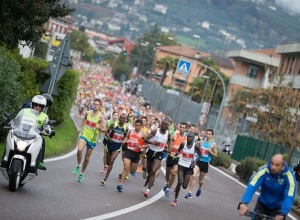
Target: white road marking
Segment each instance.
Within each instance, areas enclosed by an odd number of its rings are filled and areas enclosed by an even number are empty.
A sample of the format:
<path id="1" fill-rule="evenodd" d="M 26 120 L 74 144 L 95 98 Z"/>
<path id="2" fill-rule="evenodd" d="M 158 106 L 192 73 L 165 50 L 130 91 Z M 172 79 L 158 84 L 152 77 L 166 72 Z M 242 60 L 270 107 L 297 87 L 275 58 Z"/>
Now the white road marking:
<path id="1" fill-rule="evenodd" d="M 130 207 L 126 208 L 116 211 L 101 215 L 89 218 L 83 219 L 86 220 L 100 220 L 107 219 L 115 217 L 140 209 L 153 203 L 160 199 L 160 198 L 164 196 L 164 193 L 162 189 L 159 193 L 149 199 L 145 201 Z M 165 169 L 163 168 L 160 169 L 163 171 L 164 175 L 165 173 Z"/>
<path id="2" fill-rule="evenodd" d="M 86 220 L 98 220 L 107 219 L 122 215 L 139 209 L 151 204 L 155 202 L 159 199 L 164 196 L 164 193 L 162 189 L 159 193 L 149 199 L 145 201 L 130 207 L 116 211 L 97 216 L 89 218 L 83 219 Z M 74 150 L 65 155 L 54 158 L 46 159 L 45 162 L 51 162 L 53 161 L 65 159 L 77 153 L 77 146 Z M 231 176 L 219 169 L 215 167 L 210 165 L 210 167 L 224 175 L 230 179 L 234 181 L 245 188 L 246 188 L 246 185 L 240 182 Z M 290 214 L 287 215 L 293 220 L 297 220 L 297 218 L 296 218 Z M 161 169 L 165 176 L 165 171 L 166 171 L 164 167 L 161 167 Z M 72 119 L 74 120 L 73 115 L 71 115 Z M 78 130 L 78 127 L 76 123 L 75 123 L 76 126 Z M 257 196 L 258 195 L 260 194 L 256 192 Z M 206 178 L 209 179 L 211 178 Z"/>

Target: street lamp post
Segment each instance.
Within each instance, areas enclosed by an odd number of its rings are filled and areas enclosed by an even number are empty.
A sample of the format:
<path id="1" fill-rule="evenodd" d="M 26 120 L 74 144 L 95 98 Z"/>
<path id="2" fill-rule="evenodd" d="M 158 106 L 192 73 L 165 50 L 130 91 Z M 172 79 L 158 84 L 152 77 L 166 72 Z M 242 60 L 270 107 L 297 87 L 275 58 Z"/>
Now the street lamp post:
<path id="1" fill-rule="evenodd" d="M 196 55 L 196 51 L 198 46 L 198 42 L 200 38 L 200 36 L 195 34 L 192 36 L 196 39 L 196 43 L 194 53 L 194 58 L 197 58 L 195 57 Z"/>
<path id="2" fill-rule="evenodd" d="M 201 98 L 201 102 L 200 102 L 202 106 L 203 104 L 203 103 L 206 92 L 209 79 L 209 78 L 210 77 L 206 78 L 206 80 L 203 94 Z"/>
<path id="3" fill-rule="evenodd" d="M 215 132 L 216 130 L 217 126 L 218 127 L 221 116 L 222 110 L 225 102 L 226 96 L 226 89 L 224 81 L 220 74 L 214 69 L 209 66 L 206 65 L 202 63 L 196 62 L 198 65 L 205 67 L 209 69 L 219 77 L 222 83 L 223 91 L 223 96 L 218 114 L 214 128 Z M 187 59 L 186 57 L 185 59 Z"/>

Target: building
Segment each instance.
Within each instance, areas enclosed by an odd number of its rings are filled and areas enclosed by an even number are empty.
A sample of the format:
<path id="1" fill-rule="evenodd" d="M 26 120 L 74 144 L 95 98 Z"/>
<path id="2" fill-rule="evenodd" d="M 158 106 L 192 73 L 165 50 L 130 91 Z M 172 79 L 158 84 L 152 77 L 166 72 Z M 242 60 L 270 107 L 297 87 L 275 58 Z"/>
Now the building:
<path id="1" fill-rule="evenodd" d="M 271 70 L 279 67 L 280 59 L 281 55 L 277 54 L 275 48 L 271 49 L 251 50 L 252 51 L 242 49 L 238 50 L 229 51 L 226 55 L 234 61 L 235 69 L 230 79 L 229 84 L 227 88 L 227 95 L 226 100 L 228 101 L 234 92 L 240 89 L 245 88 L 250 90 L 254 89 L 263 88 L 268 88 L 273 85 L 268 81 L 269 75 L 273 71 Z M 222 118 L 231 117 L 231 115 L 225 103 L 225 106 L 223 110 Z"/>
<path id="2" fill-rule="evenodd" d="M 293 88 L 295 95 L 300 93 L 300 43 L 299 41 L 297 42 L 292 42 L 280 44 L 276 47 L 276 53 L 278 53 L 281 57 L 278 69 L 278 73 L 282 73 L 285 75 L 285 79 L 283 83 L 281 84 L 286 85 L 292 83 Z M 292 107 L 295 109 L 299 109 L 300 105 L 300 100 L 297 100 Z M 275 87 L 277 86 L 276 81 L 273 86 Z"/>
<path id="3" fill-rule="evenodd" d="M 118 38 L 120 39 L 108 40 L 107 42 L 105 50 L 107 52 L 111 52 L 116 54 L 120 54 L 122 51 L 126 51 L 127 53 L 127 58 L 129 58 L 130 51 L 132 50 L 134 46 L 134 42 L 131 41 L 126 38 Z"/>
<path id="4" fill-rule="evenodd" d="M 175 67 L 171 67 L 168 72 L 163 84 L 165 86 L 172 86 L 173 88 L 177 88 L 188 92 L 191 88 L 190 84 L 194 82 L 195 78 L 200 77 L 205 72 L 205 68 L 197 63 L 202 63 L 206 59 L 212 59 L 220 68 L 226 75 L 230 77 L 234 69 L 234 67 L 229 59 L 211 55 L 211 54 L 193 49 L 188 47 L 176 45 L 174 46 L 161 46 L 157 47 L 155 57 L 156 66 L 155 64 L 154 74 L 152 74 L 153 80 L 161 81 L 163 70 L 157 66 L 158 61 L 168 56 L 178 60 L 181 58 L 190 62 L 191 62 L 190 74 L 186 75 L 176 71 L 174 72 Z"/>
<path id="5" fill-rule="evenodd" d="M 54 51 L 57 48 L 68 32 L 70 32 L 75 29 L 74 25 L 75 21 L 71 16 L 65 16 L 67 17 L 55 18 L 50 17 L 48 21 L 45 25 L 46 32 L 46 36 L 44 38 L 47 42 L 51 41 L 51 45 L 50 43 L 49 45 L 47 56 L 47 61 L 52 61 Z"/>

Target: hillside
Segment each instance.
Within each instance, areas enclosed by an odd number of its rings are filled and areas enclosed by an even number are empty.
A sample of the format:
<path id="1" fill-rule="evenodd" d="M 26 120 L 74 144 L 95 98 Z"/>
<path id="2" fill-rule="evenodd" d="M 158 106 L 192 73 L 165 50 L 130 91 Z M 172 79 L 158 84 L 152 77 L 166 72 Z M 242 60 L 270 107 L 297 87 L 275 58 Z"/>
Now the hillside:
<path id="1" fill-rule="evenodd" d="M 274 47 L 279 43 L 285 41 L 291 41 L 297 38 L 300 32 L 300 23 L 297 16 L 292 16 L 276 6 L 272 0 L 258 1 L 260 4 L 245 0 L 142 0 L 138 1 L 130 0 L 123 1 L 119 0 L 109 1 L 105 0 L 99 1 L 99 4 L 92 4 L 90 0 L 85 0 L 73 6 L 77 9 L 74 17 L 79 14 L 87 16 L 87 23 L 93 19 L 101 20 L 104 24 L 94 28 L 107 34 L 119 37 L 124 36 L 134 40 L 143 34 L 153 23 L 157 23 L 165 29 L 175 34 L 176 39 L 180 39 L 181 43 L 195 47 L 196 43 L 193 39 L 193 35 L 199 35 L 201 38 L 198 44 L 198 49 L 211 52 L 219 52 L 224 50 L 244 47 L 248 49 Z M 165 14 L 153 10 L 158 3 L 167 8 Z M 120 30 L 115 31 L 109 30 L 108 26 L 112 23 L 120 27 Z M 209 24 L 209 28 L 203 28 L 202 26 L 205 21 Z M 79 22 L 79 26 L 83 24 Z"/>

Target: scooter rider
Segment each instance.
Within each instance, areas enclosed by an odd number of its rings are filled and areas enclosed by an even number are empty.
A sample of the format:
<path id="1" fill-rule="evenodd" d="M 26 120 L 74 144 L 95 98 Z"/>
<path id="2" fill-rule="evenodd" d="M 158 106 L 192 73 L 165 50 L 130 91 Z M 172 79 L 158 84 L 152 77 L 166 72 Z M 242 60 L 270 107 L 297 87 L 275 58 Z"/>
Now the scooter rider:
<path id="1" fill-rule="evenodd" d="M 31 103 L 31 108 L 35 110 L 36 111 L 31 111 L 31 109 L 29 108 L 25 108 L 21 109 L 17 116 L 12 120 L 12 123 L 17 122 L 15 121 L 21 120 L 20 116 L 21 116 L 25 113 L 34 117 L 35 113 L 37 112 L 36 124 L 38 128 L 42 131 L 45 131 L 46 135 L 50 137 L 54 136 L 55 132 L 48 123 L 49 119 L 47 114 L 41 111 L 47 106 L 51 106 L 53 104 L 53 100 L 51 96 L 48 94 L 44 94 L 42 95 L 37 95 L 32 98 Z M 38 159 L 37 161 L 38 169 L 45 170 L 46 170 L 46 168 L 43 163 L 45 150 L 45 140 L 42 136 L 43 141 L 42 143 L 42 147 L 39 153 Z"/>

